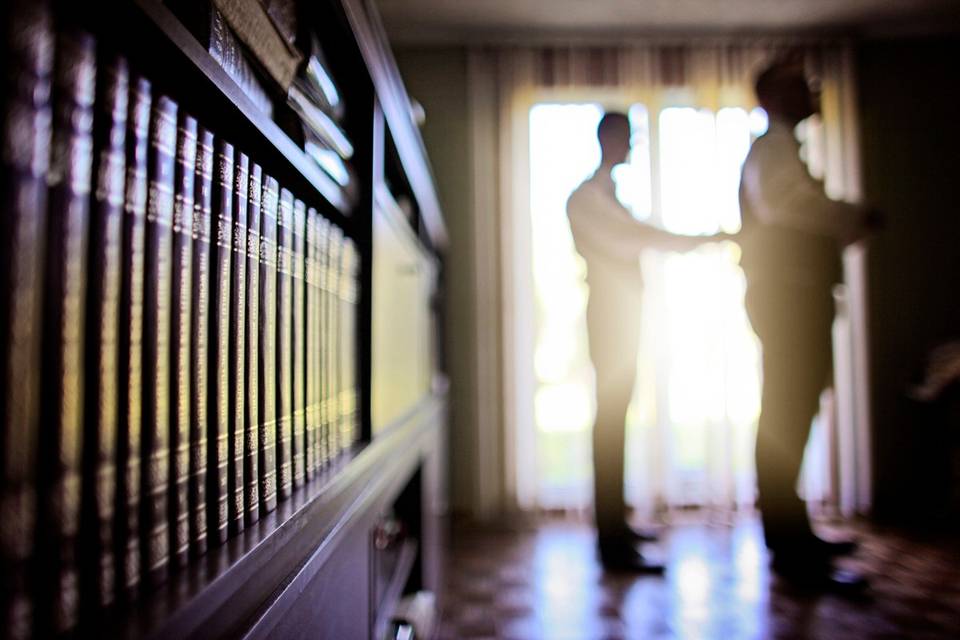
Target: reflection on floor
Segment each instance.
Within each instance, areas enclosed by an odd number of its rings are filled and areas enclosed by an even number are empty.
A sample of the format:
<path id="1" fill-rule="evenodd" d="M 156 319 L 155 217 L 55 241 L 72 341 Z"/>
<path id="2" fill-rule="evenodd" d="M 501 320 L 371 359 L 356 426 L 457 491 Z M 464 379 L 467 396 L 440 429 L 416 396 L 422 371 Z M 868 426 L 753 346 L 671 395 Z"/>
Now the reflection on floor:
<path id="1" fill-rule="evenodd" d="M 596 559 L 592 531 L 587 523 L 550 519 L 533 526 L 506 531 L 457 525 L 452 531 L 440 640 L 473 640 L 481 638 L 601 640 L 607 638 L 960 638 L 960 547 L 955 542 L 922 541 L 864 525 L 827 529 L 833 537 L 852 536 L 861 541 L 861 549 L 844 565 L 864 572 L 872 583 L 866 595 L 855 597 L 797 591 L 771 575 L 757 517 L 745 516 L 731 523 L 705 524 L 702 519 L 665 529 L 656 548 L 667 565 L 666 576 L 605 575 Z"/>

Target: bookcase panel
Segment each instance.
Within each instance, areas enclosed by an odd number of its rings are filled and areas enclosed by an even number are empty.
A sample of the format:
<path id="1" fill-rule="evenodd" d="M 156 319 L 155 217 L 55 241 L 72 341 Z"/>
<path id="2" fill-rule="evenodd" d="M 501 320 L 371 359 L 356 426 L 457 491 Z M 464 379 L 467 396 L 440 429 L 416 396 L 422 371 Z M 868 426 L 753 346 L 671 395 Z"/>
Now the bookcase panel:
<path id="1" fill-rule="evenodd" d="M 8 211 L 0 226 L 0 418 L 0 638 L 103 635 L 114 637 L 223 637 L 275 635 L 298 619 L 303 637 L 368 637 L 372 620 L 367 540 L 378 516 L 442 444 L 444 394 L 430 384 L 438 376 L 430 354 L 431 300 L 444 230 L 414 121 L 398 111 L 405 94 L 374 12 L 359 0 L 197 0 L 117 0 L 91 4 L 46 0 L 11 0 L 1 9 L 5 24 L 0 197 Z M 404 333 L 414 337 L 397 356 L 410 376 L 372 439 L 371 380 L 392 369 L 372 361 L 375 229 L 383 230 L 374 204 L 384 176 L 383 104 L 400 131 L 396 166 L 430 224 L 430 242 L 411 228 L 393 228 L 399 260 L 416 259 L 420 275 L 412 284 L 399 279 Z M 286 82 L 266 50 L 245 31 L 248 19 L 273 32 L 271 50 L 291 53 Z M 334 610 L 338 583 L 362 595 L 331 619 L 311 607 L 321 600 Z"/>

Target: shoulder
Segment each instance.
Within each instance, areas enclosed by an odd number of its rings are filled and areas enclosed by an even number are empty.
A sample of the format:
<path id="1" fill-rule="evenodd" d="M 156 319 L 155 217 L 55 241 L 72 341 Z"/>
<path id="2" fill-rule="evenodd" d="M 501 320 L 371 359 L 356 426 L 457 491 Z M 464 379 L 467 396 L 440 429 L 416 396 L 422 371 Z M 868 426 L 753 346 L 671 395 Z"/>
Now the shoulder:
<path id="1" fill-rule="evenodd" d="M 592 176 L 580 184 L 568 197 L 566 207 L 568 216 L 574 215 L 583 210 L 584 206 L 588 204 L 593 196 L 594 186 Z"/>
<path id="2" fill-rule="evenodd" d="M 759 172 L 766 173 L 794 160 L 799 158 L 799 145 L 791 130 L 784 127 L 773 127 L 756 139 L 751 146 L 744 163 L 744 172 Z"/>
<path id="3" fill-rule="evenodd" d="M 782 151 L 796 151 L 799 147 L 799 143 L 796 138 L 792 129 L 784 125 L 772 124 L 768 130 L 753 143 L 751 150 L 760 153 L 776 153 Z"/>

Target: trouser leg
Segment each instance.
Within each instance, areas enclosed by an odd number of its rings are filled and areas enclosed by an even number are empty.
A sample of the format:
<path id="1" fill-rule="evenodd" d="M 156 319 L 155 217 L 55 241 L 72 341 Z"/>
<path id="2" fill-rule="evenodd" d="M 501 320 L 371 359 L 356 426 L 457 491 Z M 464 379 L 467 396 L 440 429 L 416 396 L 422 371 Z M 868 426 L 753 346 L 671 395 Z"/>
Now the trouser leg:
<path id="1" fill-rule="evenodd" d="M 596 419 L 593 431 L 594 503 L 598 535 L 601 539 L 619 535 L 625 530 L 626 508 L 624 497 L 624 459 L 626 416 L 632 395 L 636 376 L 636 363 L 639 340 L 639 318 L 636 308 L 591 301 L 591 306 L 588 310 L 588 323 L 590 342 L 590 352 L 596 375 Z"/>
<path id="2" fill-rule="evenodd" d="M 593 433 L 593 455 L 596 521 L 598 534 L 601 538 L 615 535 L 622 531 L 626 520 L 626 508 L 624 498 L 624 474 L 625 422 L 633 387 L 634 375 L 625 375 L 615 379 L 597 374 L 597 415 Z"/>
<path id="3" fill-rule="evenodd" d="M 829 374 L 831 364 L 830 329 L 832 318 L 832 300 L 821 294 L 812 296 L 806 291 L 785 292 L 777 291 L 764 296 L 757 292 L 747 298 L 752 324 L 763 346 L 763 387 L 756 445 L 758 495 L 767 546 L 774 550 L 808 538 L 811 531 L 805 503 L 797 496 L 796 487 L 813 418 L 819 408 L 819 397 Z"/>

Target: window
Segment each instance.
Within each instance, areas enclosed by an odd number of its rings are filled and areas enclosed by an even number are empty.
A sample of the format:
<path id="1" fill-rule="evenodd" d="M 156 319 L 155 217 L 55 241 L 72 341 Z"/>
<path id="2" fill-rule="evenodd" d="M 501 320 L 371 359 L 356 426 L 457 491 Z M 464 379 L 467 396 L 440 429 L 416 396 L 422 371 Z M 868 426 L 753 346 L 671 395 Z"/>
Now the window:
<path id="1" fill-rule="evenodd" d="M 650 251 L 642 258 L 645 285 L 638 381 L 627 426 L 627 500 L 647 512 L 664 505 L 730 506 L 753 502 L 753 435 L 759 407 L 759 351 L 743 309 L 744 278 L 736 265 L 738 248 L 729 242 L 682 255 Z M 593 371 L 587 348 L 585 314 L 588 291 L 583 280 L 585 267 L 574 249 L 565 213 L 566 198 L 600 163 L 595 130 L 603 111 L 599 104 L 540 103 L 530 111 L 530 149 L 533 280 L 536 299 L 535 391 L 534 410 L 537 445 L 538 501 L 544 507 L 587 507 L 591 496 L 590 432 L 594 416 Z M 614 170 L 619 199 L 638 217 L 678 233 L 705 234 L 739 229 L 738 189 L 740 168 L 752 138 L 766 128 L 764 112 L 730 108 L 717 111 L 673 106 L 652 113 L 642 104 L 629 108 L 634 140 L 630 162 Z"/>

